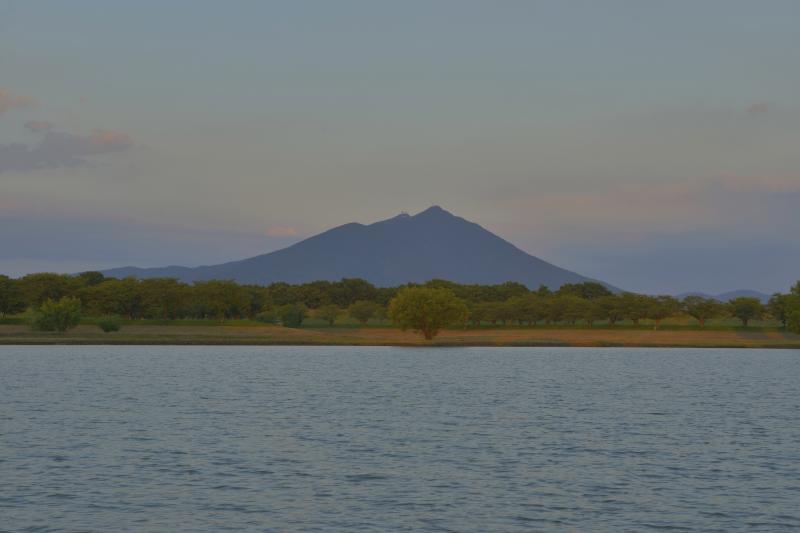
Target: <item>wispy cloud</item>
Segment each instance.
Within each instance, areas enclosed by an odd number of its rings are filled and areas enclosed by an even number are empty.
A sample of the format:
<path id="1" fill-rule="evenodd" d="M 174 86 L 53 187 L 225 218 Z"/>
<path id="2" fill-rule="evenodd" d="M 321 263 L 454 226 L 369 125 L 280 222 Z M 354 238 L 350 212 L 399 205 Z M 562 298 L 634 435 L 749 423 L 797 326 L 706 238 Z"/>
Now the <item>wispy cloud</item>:
<path id="1" fill-rule="evenodd" d="M 0 144 L 0 173 L 9 171 L 24 172 L 45 168 L 74 167 L 88 164 L 87 157 L 123 151 L 133 146 L 133 141 L 129 135 L 119 132 L 100 129 L 93 130 L 88 136 L 83 136 L 65 132 L 56 132 L 43 128 L 46 132 L 42 139 L 33 146 L 18 143 L 8 144 Z"/>
<path id="2" fill-rule="evenodd" d="M 300 233 L 294 228 L 289 226 L 270 226 L 266 232 L 268 236 L 275 237 L 291 237 L 296 236 Z"/>
<path id="3" fill-rule="evenodd" d="M 4 114 L 5 112 L 14 108 L 22 108 L 34 106 L 34 101 L 32 97 L 23 95 L 13 95 L 8 89 L 0 88 L 0 115 Z"/>
<path id="4" fill-rule="evenodd" d="M 53 123 L 47 121 L 34 120 L 26 122 L 25 127 L 30 131 L 37 132 L 42 131 L 46 131 L 50 130 L 54 127 Z"/>

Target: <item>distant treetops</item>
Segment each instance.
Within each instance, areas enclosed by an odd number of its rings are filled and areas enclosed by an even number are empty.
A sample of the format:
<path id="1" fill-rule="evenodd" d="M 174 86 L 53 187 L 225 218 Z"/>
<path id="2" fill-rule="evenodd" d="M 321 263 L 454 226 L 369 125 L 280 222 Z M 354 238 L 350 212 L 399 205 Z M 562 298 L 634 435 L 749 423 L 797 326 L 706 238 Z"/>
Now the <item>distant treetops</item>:
<path id="1" fill-rule="evenodd" d="M 61 331 L 75 326 L 82 316 L 96 317 L 95 323 L 106 331 L 118 330 L 122 319 L 207 319 L 220 320 L 245 318 L 299 328 L 310 315 L 332 327 L 343 315 L 362 325 L 390 318 L 399 328 L 417 331 L 427 339 L 433 339 L 443 327 L 452 326 L 513 324 L 532 326 L 539 324 L 593 325 L 600 322 L 612 326 L 626 319 L 635 325 L 646 319 L 657 329 L 664 319 L 682 315 L 693 317 L 702 328 L 709 320 L 721 317 L 735 317 L 746 328 L 751 321 L 767 316 L 774 318 L 786 329 L 800 333 L 800 281 L 786 294 L 774 294 L 766 306 L 756 298 L 740 297 L 726 303 L 698 296 L 688 296 L 681 301 L 669 296 L 650 296 L 625 292 L 616 294 L 600 283 L 590 282 L 563 285 L 555 292 L 543 286 L 534 291 L 514 281 L 495 285 L 461 284 L 440 280 L 394 287 L 376 287 L 363 279 L 344 279 L 336 282 L 320 281 L 301 284 L 274 283 L 268 286 L 242 285 L 226 280 L 213 280 L 186 284 L 170 277 L 140 280 L 106 278 L 98 272 L 88 272 L 75 276 L 46 273 L 30 274 L 18 279 L 0 275 L 0 317 L 25 313 L 34 328 Z"/>

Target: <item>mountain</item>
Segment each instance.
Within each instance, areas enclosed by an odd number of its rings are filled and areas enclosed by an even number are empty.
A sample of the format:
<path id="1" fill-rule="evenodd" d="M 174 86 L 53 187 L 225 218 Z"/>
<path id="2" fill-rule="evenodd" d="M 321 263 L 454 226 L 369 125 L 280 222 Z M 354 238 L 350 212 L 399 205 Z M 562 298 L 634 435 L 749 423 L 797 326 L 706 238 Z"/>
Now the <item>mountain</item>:
<path id="1" fill-rule="evenodd" d="M 765 304 L 770 298 L 770 295 L 758 291 L 746 289 L 740 289 L 714 295 L 701 292 L 689 292 L 678 295 L 678 298 L 684 298 L 687 296 L 700 296 L 706 298 L 712 298 L 723 302 L 727 302 L 739 297 L 751 297 L 756 298 Z"/>
<path id="2" fill-rule="evenodd" d="M 456 216 L 436 205 L 414 216 L 404 214 L 368 225 L 349 223 L 308 238 L 284 249 L 242 260 L 212 266 L 147 268 L 125 267 L 104 271 L 105 276 L 120 278 L 130 276 L 139 278 L 172 277 L 188 282 L 215 279 L 233 279 L 240 283 L 265 285 L 274 282 L 302 283 L 317 280 L 337 281 L 343 278 L 363 278 L 378 286 L 395 286 L 411 282 L 422 282 L 437 278 L 463 283 L 495 284 L 513 280 L 535 289 L 541 284 L 556 288 L 566 283 L 589 281 L 586 277 L 556 266 L 530 255 L 478 225 Z"/>

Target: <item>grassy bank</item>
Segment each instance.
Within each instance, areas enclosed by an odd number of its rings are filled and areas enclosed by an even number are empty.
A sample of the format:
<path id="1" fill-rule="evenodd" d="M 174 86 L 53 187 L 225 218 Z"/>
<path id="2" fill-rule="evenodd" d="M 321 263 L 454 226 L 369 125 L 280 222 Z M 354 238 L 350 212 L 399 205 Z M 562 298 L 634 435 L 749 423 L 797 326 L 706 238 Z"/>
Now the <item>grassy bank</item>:
<path id="1" fill-rule="evenodd" d="M 452 329 L 444 331 L 430 343 L 415 334 L 388 327 L 307 327 L 298 329 L 242 323 L 228 324 L 178 324 L 162 325 L 137 323 L 124 325 L 120 332 L 105 333 L 95 326 L 84 324 L 66 333 L 50 333 L 31 331 L 27 326 L 19 324 L 0 325 L 0 344 L 77 344 L 186 345 L 315 345 L 438 346 L 561 346 L 692 347 L 771 348 L 800 348 L 800 335 L 785 332 L 775 328 L 717 328 L 704 330 L 693 328 L 669 328 L 661 329 L 624 327 L 620 328 L 568 328 L 564 327 Z"/>

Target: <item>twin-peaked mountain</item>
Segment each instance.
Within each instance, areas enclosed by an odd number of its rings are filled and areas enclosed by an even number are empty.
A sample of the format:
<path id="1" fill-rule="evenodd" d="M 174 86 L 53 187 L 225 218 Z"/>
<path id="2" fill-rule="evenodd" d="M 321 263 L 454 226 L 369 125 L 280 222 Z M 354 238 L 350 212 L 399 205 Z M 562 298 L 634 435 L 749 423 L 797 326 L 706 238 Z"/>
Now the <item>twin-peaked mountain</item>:
<path id="1" fill-rule="evenodd" d="M 302 283 L 317 280 L 337 281 L 343 278 L 362 278 L 378 286 L 395 286 L 411 282 L 422 282 L 437 278 L 462 283 L 495 284 L 510 281 L 520 282 L 533 289 L 543 284 L 551 288 L 556 288 L 566 283 L 579 283 L 590 279 L 532 256 L 476 224 L 434 206 L 414 216 L 404 214 L 368 225 L 353 223 L 343 225 L 311 237 L 281 250 L 242 260 L 212 266 L 147 268 L 124 267 L 105 271 L 105 276 L 146 278 L 161 277 L 174 277 L 186 282 L 214 279 L 231 279 L 244 284 L 268 284 L 274 282 Z"/>

